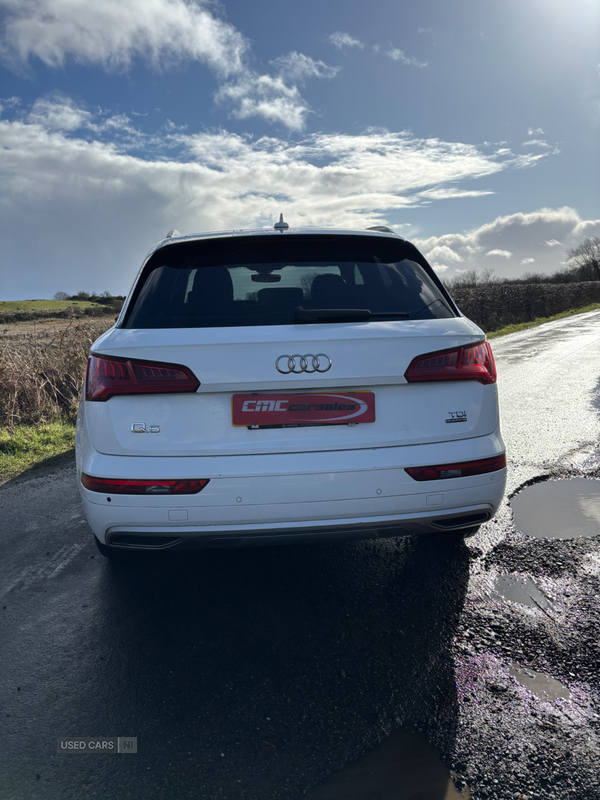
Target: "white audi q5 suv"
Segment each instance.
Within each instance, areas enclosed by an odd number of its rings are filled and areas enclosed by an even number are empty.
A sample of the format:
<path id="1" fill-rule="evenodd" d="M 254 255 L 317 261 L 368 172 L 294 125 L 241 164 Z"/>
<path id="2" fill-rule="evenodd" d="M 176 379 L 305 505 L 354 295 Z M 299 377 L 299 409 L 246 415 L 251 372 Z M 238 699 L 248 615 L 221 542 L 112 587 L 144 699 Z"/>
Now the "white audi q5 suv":
<path id="1" fill-rule="evenodd" d="M 480 328 L 461 314 L 430 266 L 414 246 L 385 228 L 362 231 L 291 229 L 281 219 L 275 228 L 182 236 L 175 232 L 157 244 L 144 262 L 115 325 L 92 345 L 77 426 L 78 479 L 86 515 L 100 550 L 105 556 L 127 549 L 160 549 L 245 544 L 260 544 L 442 533 L 449 538 L 468 536 L 495 514 L 505 489 L 506 457 L 499 427 L 495 366 L 490 346 Z"/>

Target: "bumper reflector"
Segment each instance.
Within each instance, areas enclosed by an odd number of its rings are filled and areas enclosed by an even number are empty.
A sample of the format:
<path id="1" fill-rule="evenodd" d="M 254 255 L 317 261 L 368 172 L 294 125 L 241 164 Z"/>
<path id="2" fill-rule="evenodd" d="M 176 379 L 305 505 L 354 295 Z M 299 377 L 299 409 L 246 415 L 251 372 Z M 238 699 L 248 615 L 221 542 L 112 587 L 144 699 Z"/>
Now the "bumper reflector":
<path id="1" fill-rule="evenodd" d="M 404 468 L 405 470 L 414 480 L 421 481 L 438 480 L 443 479 L 464 477 L 498 471 L 506 467 L 506 455 L 502 454 L 501 456 L 460 463 L 421 467 Z"/>
<path id="2" fill-rule="evenodd" d="M 135 480 L 101 478 L 89 476 L 84 473 L 82 477 L 82 483 L 85 488 L 91 491 L 107 494 L 144 495 L 184 495 L 197 494 L 209 483 L 209 479 L 181 479 Z"/>

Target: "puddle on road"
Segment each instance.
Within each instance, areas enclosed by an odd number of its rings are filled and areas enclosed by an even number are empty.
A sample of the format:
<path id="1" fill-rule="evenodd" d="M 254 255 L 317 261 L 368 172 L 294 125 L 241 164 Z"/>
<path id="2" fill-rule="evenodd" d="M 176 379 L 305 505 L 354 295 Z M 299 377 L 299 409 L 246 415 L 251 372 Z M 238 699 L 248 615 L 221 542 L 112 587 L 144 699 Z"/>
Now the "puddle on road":
<path id="1" fill-rule="evenodd" d="M 600 481 L 581 478 L 574 478 L 566 480 L 550 480 L 527 486 L 509 501 L 514 515 L 514 523 L 518 530 L 525 534 L 538 538 L 571 539 L 600 535 Z"/>
<path id="2" fill-rule="evenodd" d="M 544 609 L 548 609 L 551 604 L 546 596 L 530 578 L 511 575 L 498 575 L 495 586 L 495 592 L 504 598 L 520 604 Z"/>
<path id="3" fill-rule="evenodd" d="M 447 768 L 443 764 L 436 750 L 421 736 L 405 731 L 396 731 L 357 763 L 332 775 L 324 784 L 312 790 L 305 796 L 307 800 L 467 800 L 471 797 L 468 787 L 457 790 Z"/>
<path id="4" fill-rule="evenodd" d="M 513 665 L 508 668 L 509 674 L 513 677 L 522 685 L 542 700 L 570 699 L 570 692 L 560 682 L 541 673 L 536 672 L 527 668 L 519 668 Z"/>

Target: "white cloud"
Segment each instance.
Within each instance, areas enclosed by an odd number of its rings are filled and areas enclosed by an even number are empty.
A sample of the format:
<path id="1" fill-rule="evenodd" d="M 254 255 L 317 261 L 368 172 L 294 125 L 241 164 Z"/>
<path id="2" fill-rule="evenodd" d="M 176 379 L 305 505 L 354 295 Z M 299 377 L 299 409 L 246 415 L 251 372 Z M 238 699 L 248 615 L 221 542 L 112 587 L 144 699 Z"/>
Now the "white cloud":
<path id="1" fill-rule="evenodd" d="M 2 98 L 0 101 L 0 117 L 5 109 L 13 109 L 20 106 L 21 102 L 20 98 L 16 97 L 12 97 L 8 98 Z"/>
<path id="2" fill-rule="evenodd" d="M 459 262 L 463 261 L 463 257 L 446 245 L 440 245 L 432 248 L 428 253 L 428 258 L 433 262 L 438 263 L 443 260 L 454 262 Z"/>
<path id="3" fill-rule="evenodd" d="M 87 127 L 92 124 L 93 115 L 88 111 L 77 107 L 71 99 L 66 97 L 56 96 L 45 98 L 40 98 L 35 101 L 31 110 L 27 116 L 27 121 L 34 124 L 38 124 L 49 129 L 72 131 Z"/>
<path id="4" fill-rule="evenodd" d="M 66 133 L 73 133 L 77 131 L 84 136 L 101 137 L 107 134 L 112 140 L 131 147 L 140 145 L 145 141 L 143 136 L 135 127 L 130 118 L 123 114 L 114 115 L 97 108 L 94 112 L 76 105 L 72 99 L 59 93 L 54 93 L 46 97 L 37 99 L 28 112 L 21 115 L 21 121 L 47 131 L 62 131 Z M 170 127 L 173 123 L 167 123 L 166 127 Z"/>
<path id="5" fill-rule="evenodd" d="M 299 131 L 304 128 L 307 116 L 312 113 L 309 105 L 302 96 L 296 84 L 302 83 L 308 78 L 319 78 L 332 79 L 339 72 L 338 68 L 327 65 L 322 61 L 316 61 L 308 56 L 295 51 L 275 59 L 270 62 L 277 72 L 274 76 L 259 73 L 248 69 L 231 81 L 223 84 L 215 96 L 217 101 L 233 104 L 232 116 L 242 119 L 259 116 L 270 122 L 281 123 L 291 130 Z"/>
<path id="6" fill-rule="evenodd" d="M 538 139 L 534 139 L 523 142 L 523 146 L 538 146 L 548 148 L 551 146 L 546 142 L 542 140 Z"/>
<path id="7" fill-rule="evenodd" d="M 544 130 L 540 128 L 535 128 L 529 127 L 526 135 L 531 136 L 544 135 Z"/>
<path id="8" fill-rule="evenodd" d="M 98 65 L 111 71 L 127 71 L 136 60 L 143 60 L 154 70 L 163 70 L 184 62 L 196 61 L 204 64 L 213 72 L 219 84 L 216 100 L 230 104 L 232 114 L 239 118 L 259 116 L 297 131 L 304 126 L 310 107 L 295 86 L 310 77 L 333 78 L 338 70 L 301 53 L 293 52 L 272 61 L 275 75 L 259 74 L 249 66 L 250 48 L 248 41 L 236 28 L 214 14 L 215 4 L 206 0 L 46 0 L 0 0 L 5 12 L 5 26 L 0 38 L 0 58 L 15 71 L 27 71 L 35 57 L 51 68 L 60 68 L 70 61 L 88 65 Z M 63 118 L 53 117 L 55 126 L 67 130 L 74 130 L 85 125 L 85 120 L 76 118 L 64 107 Z M 51 109 L 40 107 L 36 113 L 44 115 L 49 125 Z"/>
<path id="9" fill-rule="evenodd" d="M 308 78 L 314 77 L 331 79 L 339 72 L 339 68 L 326 65 L 323 61 L 316 61 L 308 56 L 294 51 L 284 56 L 280 56 L 270 62 L 277 70 L 280 76 L 284 79 L 297 82 L 301 82 Z"/>
<path id="10" fill-rule="evenodd" d="M 145 60 L 154 68 L 162 68 L 188 59 L 201 61 L 223 76 L 241 71 L 248 44 L 245 38 L 231 25 L 213 15 L 202 0 L 103 0 L 97 3 L 86 0 L 2 0 L 6 15 L 1 51 L 4 59 L 15 65 L 28 63 L 33 56 L 51 67 L 62 67 L 69 58 L 84 64 L 98 64 L 114 70 L 128 69 L 136 57 Z"/>
<path id="11" fill-rule="evenodd" d="M 271 65 L 276 69 L 277 75 L 260 74 L 252 70 L 248 69 L 231 81 L 223 84 L 215 95 L 217 102 L 233 103 L 232 115 L 240 119 L 259 116 L 270 122 L 281 123 L 291 130 L 301 131 L 305 126 L 306 118 L 311 112 L 311 108 L 302 96 L 296 84 L 302 83 L 308 78 L 319 78 L 332 79 L 340 70 L 295 51 L 271 61 Z"/>
<path id="12" fill-rule="evenodd" d="M 443 186 L 425 190 L 420 195 L 423 201 L 428 201 L 448 199 L 454 199 L 472 197 L 479 197 L 493 194 L 493 191 L 479 190 L 469 190 L 459 189 L 449 186 Z"/>
<path id="13" fill-rule="evenodd" d="M 360 49 L 364 49 L 364 44 L 358 39 L 345 32 L 336 31 L 328 36 L 328 41 L 338 49 L 356 47 Z"/>
<path id="14" fill-rule="evenodd" d="M 385 52 L 385 54 L 393 60 L 398 61 L 407 66 L 414 66 L 422 68 L 427 66 L 427 62 L 420 62 L 415 57 L 406 55 L 401 49 L 394 48 Z"/>
<path id="15" fill-rule="evenodd" d="M 289 85 L 279 76 L 275 77 L 253 73 L 249 73 L 234 82 L 222 85 L 216 96 L 217 101 L 233 103 L 233 116 L 242 119 L 260 116 L 271 122 L 278 122 L 293 130 L 300 130 L 304 127 L 306 118 L 310 111 L 310 106 L 303 99 L 296 85 Z"/>
<path id="16" fill-rule="evenodd" d="M 396 210 L 472 194 L 469 183 L 507 170 L 527 167 L 536 162 L 511 153 L 501 156 L 488 149 L 460 143 L 418 138 L 409 133 L 373 129 L 356 136 L 344 134 L 314 134 L 295 141 L 275 137 L 251 138 L 220 130 L 192 134 L 171 124 L 150 135 L 142 133 L 127 116 L 79 108 L 68 98 L 55 96 L 35 102 L 30 110 L 14 106 L 11 119 L 0 119 L 0 262 L 11 266 L 3 273 L 3 292 L 22 297 L 34 293 L 51 297 L 57 290 L 74 291 L 97 284 L 96 275 L 103 275 L 109 291 L 125 292 L 143 250 L 172 227 L 184 232 L 270 225 L 282 210 L 292 226 L 319 225 L 358 228 L 387 223 Z M 515 251 L 520 260 L 528 254 L 502 241 L 502 227 L 481 228 L 474 240 L 471 235 L 443 237 L 424 243 L 438 259 L 438 269 L 459 263 L 471 268 L 473 254 L 499 248 Z M 265 103 L 262 113 L 284 116 L 294 111 L 275 107 L 277 99 L 289 95 L 291 107 L 299 98 L 282 80 L 270 95 L 270 83 L 263 81 L 243 90 L 239 99 Z M 568 209 L 565 231 L 556 224 L 536 228 L 537 241 L 567 237 L 566 230 L 587 225 Z"/>
<path id="17" fill-rule="evenodd" d="M 485 253 L 486 257 L 492 256 L 505 258 L 509 258 L 513 255 L 511 251 L 498 249 L 494 249 Z"/>
<path id="18" fill-rule="evenodd" d="M 461 267 L 446 275 L 450 278 L 462 271 L 474 269 L 481 271 L 489 264 L 487 257 L 493 255 L 500 257 L 494 266 L 499 277 L 516 277 L 523 274 L 525 266 L 535 262 L 537 271 L 541 273 L 552 273 L 563 267 L 568 250 L 587 236 L 600 235 L 600 220 L 582 220 L 576 210 L 567 207 L 556 209 L 543 208 L 535 212 L 514 214 L 498 218 L 471 231 L 413 240 L 416 244 L 432 262 L 434 268 L 438 262 L 444 265 L 451 263 L 447 258 L 440 257 L 441 248 L 447 247 L 462 259 Z"/>

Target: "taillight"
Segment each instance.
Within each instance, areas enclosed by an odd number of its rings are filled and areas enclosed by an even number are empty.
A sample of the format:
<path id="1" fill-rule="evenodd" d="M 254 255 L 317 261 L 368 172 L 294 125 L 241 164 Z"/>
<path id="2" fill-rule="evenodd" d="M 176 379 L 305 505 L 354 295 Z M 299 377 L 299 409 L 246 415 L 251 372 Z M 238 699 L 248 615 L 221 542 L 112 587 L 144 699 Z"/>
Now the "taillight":
<path id="1" fill-rule="evenodd" d="M 195 392 L 201 383 L 187 367 L 175 364 L 161 363 L 98 355 L 91 355 L 88 360 L 86 379 L 86 401 L 105 401 L 115 395 L 130 395 L 135 394 Z"/>
<path id="2" fill-rule="evenodd" d="M 197 494 L 209 483 L 209 479 L 165 479 L 151 480 L 98 478 L 82 473 L 82 484 L 87 490 L 108 494 L 117 494 L 140 495 L 146 494 L 159 495 L 182 495 Z"/>
<path id="3" fill-rule="evenodd" d="M 506 454 L 500 456 L 460 463 L 421 467 L 417 467 L 405 468 L 405 471 L 414 479 L 418 481 L 425 481 L 452 478 L 465 477 L 497 471 L 506 467 Z"/>
<path id="4" fill-rule="evenodd" d="M 414 358 L 405 373 L 405 377 L 408 382 L 440 381 L 447 380 L 476 380 L 484 384 L 491 384 L 496 382 L 496 371 L 490 343 L 485 341 L 471 345 L 422 355 Z"/>

